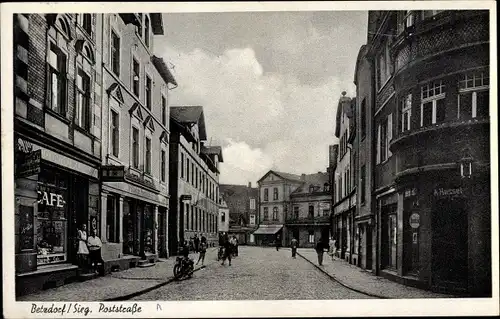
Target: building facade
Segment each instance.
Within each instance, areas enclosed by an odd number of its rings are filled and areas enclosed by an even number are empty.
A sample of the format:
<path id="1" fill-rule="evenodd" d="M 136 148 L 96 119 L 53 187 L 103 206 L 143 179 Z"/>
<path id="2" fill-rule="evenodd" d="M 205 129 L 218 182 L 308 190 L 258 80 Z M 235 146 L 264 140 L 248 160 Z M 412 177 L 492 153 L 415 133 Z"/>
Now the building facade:
<path id="1" fill-rule="evenodd" d="M 217 230 L 218 234 L 224 233 L 228 233 L 229 231 L 229 215 L 230 213 L 229 208 L 222 196 L 221 196 L 219 200 L 219 208 L 218 221 L 218 225 Z"/>
<path id="2" fill-rule="evenodd" d="M 316 243 L 322 238 L 326 243 L 330 235 L 331 197 L 330 189 L 329 178 L 327 173 L 321 173 L 306 175 L 304 183 L 290 194 L 290 202 L 285 219 L 285 245 L 288 246 L 293 238 L 297 239 L 299 248 L 314 248 Z"/>
<path id="3" fill-rule="evenodd" d="M 371 145 L 374 153 L 372 197 L 375 215 L 370 218 L 376 230 L 376 253 L 375 272 L 403 283 L 439 291 L 481 296 L 491 295 L 491 241 L 489 107 L 489 11 L 458 11 L 428 10 L 424 11 L 374 11 L 369 13 L 368 44 L 360 52 L 356 74 L 360 103 L 373 92 L 373 98 L 366 98 L 367 108 L 373 114 L 371 118 L 374 134 Z"/>
<path id="4" fill-rule="evenodd" d="M 355 107 L 355 100 L 346 96 L 346 92 L 342 92 L 342 96 L 339 100 L 336 117 L 335 136 L 339 139 L 339 143 L 335 169 L 334 172 L 334 186 L 332 231 L 333 237 L 337 240 L 338 248 L 338 257 L 351 262 L 351 255 L 356 263 L 359 259 L 359 233 L 354 234 L 354 220 L 356 208 L 355 178 L 353 140 L 355 136 L 355 127 L 354 123 Z"/>
<path id="5" fill-rule="evenodd" d="M 229 208 L 229 232 L 230 236 L 236 236 L 239 244 L 251 244 L 255 242 L 251 237 L 251 233 L 256 226 L 258 189 L 252 187 L 250 182 L 248 186 L 242 185 L 238 185 L 220 184 L 220 191 Z"/>
<path id="6" fill-rule="evenodd" d="M 154 261 L 159 257 L 167 257 L 167 218 L 169 206 L 168 197 L 168 141 L 169 137 L 168 104 L 169 87 L 176 86 L 175 81 L 162 60 L 151 53 L 154 48 L 153 35 L 163 35 L 163 24 L 161 14 L 142 13 L 140 14 L 104 14 L 102 18 L 102 40 L 103 45 L 102 64 L 102 87 L 99 91 L 102 99 L 102 124 L 103 140 L 101 210 L 101 239 L 103 243 L 102 254 L 107 263 L 127 268 L 130 261 L 140 257 L 147 262 Z"/>
<path id="7" fill-rule="evenodd" d="M 176 106 L 170 108 L 171 137 L 169 150 L 170 154 L 170 210 L 168 231 L 169 235 L 169 249 L 172 254 L 178 254 L 180 245 L 191 237 L 204 235 L 207 239 L 209 245 L 218 243 L 219 189 L 219 163 L 223 161 L 222 150 L 221 146 L 205 146 L 204 144 L 207 139 L 203 109 L 201 106 Z"/>
<path id="8" fill-rule="evenodd" d="M 100 72 L 102 46 L 98 32 L 100 24 L 98 14 L 15 14 L 14 19 L 14 98 L 15 178 L 15 242 L 16 294 L 27 294 L 40 289 L 63 284 L 67 279 L 77 275 L 77 246 L 73 239 L 77 237 L 77 230 L 83 224 L 99 232 L 100 218 L 99 210 L 101 146 L 102 142 L 100 100 L 99 94 L 101 85 Z"/>

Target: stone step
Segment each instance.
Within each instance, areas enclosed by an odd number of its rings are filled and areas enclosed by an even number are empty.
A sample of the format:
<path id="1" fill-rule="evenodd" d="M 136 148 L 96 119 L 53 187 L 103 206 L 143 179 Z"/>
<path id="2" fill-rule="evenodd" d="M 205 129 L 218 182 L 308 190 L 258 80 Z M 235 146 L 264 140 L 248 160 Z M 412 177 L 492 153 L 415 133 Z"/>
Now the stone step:
<path id="1" fill-rule="evenodd" d="M 138 267 L 143 268 L 145 268 L 155 266 L 155 263 L 142 263 L 144 264 L 139 264 Z"/>
<path id="2" fill-rule="evenodd" d="M 78 276 L 79 280 L 81 281 L 85 281 L 93 279 L 97 277 L 97 274 L 92 272 L 90 273 L 80 273 Z"/>

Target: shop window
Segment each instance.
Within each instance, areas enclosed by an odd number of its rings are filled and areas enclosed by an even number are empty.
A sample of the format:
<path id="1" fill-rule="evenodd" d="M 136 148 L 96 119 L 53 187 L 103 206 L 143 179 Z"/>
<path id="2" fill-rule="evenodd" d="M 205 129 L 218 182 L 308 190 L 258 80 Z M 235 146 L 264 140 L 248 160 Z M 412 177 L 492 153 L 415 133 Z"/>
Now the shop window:
<path id="1" fill-rule="evenodd" d="M 151 139 L 147 137 L 146 138 L 146 143 L 145 148 L 146 146 L 145 155 L 145 171 L 147 174 L 151 174 Z"/>
<path id="2" fill-rule="evenodd" d="M 107 204 L 106 227 L 106 237 L 108 242 L 116 243 L 119 242 L 118 235 L 119 231 L 118 230 L 118 215 L 117 198 L 111 195 L 107 195 Z"/>
<path id="3" fill-rule="evenodd" d="M 164 182 L 166 181 L 166 152 L 165 150 L 161 150 L 161 181 Z"/>
<path id="4" fill-rule="evenodd" d="M 269 219 L 269 214 L 268 207 L 264 207 L 264 221 L 268 221 Z"/>
<path id="5" fill-rule="evenodd" d="M 136 58 L 133 58 L 133 67 L 132 72 L 133 70 L 132 77 L 132 88 L 133 94 L 137 97 L 141 96 L 140 95 L 140 65 Z"/>
<path id="6" fill-rule="evenodd" d="M 294 206 L 293 213 L 293 217 L 296 221 L 299 217 L 299 208 L 298 206 Z"/>
<path id="7" fill-rule="evenodd" d="M 313 205 L 309 205 L 308 217 L 311 218 L 315 217 L 314 216 L 314 207 Z"/>
<path id="8" fill-rule="evenodd" d="M 112 110 L 111 111 L 111 135 L 112 133 L 111 143 L 112 155 L 116 157 L 120 156 L 119 155 L 119 115 L 116 111 Z"/>
<path id="9" fill-rule="evenodd" d="M 47 87 L 49 91 L 48 94 L 49 100 L 48 104 L 50 109 L 64 116 L 66 115 L 66 110 L 67 102 L 66 104 L 67 88 L 67 71 L 66 67 L 67 59 L 66 55 L 55 44 L 51 43 L 48 59 L 49 84 Z"/>
<path id="10" fill-rule="evenodd" d="M 273 207 L 273 221 L 277 221 L 278 219 L 278 207 Z"/>
<path id="11" fill-rule="evenodd" d="M 146 106 L 148 110 L 151 110 L 152 106 L 152 82 L 151 78 L 147 75 L 146 76 L 145 90 L 146 100 Z"/>
<path id="12" fill-rule="evenodd" d="M 489 76 L 487 72 L 477 72 L 471 73 L 463 74 L 459 82 L 458 113 L 459 118 L 466 119 L 481 117 L 489 117 Z"/>
<path id="13" fill-rule="evenodd" d="M 112 30 L 111 33 L 111 65 L 112 71 L 115 75 L 119 76 L 120 74 L 120 39 L 114 30 Z"/>
<path id="14" fill-rule="evenodd" d="M 138 168 L 139 166 L 139 131 L 137 128 L 133 127 L 132 128 L 132 164 L 134 168 Z"/>
<path id="15" fill-rule="evenodd" d="M 279 195 L 278 191 L 278 188 L 275 187 L 273 190 L 273 200 L 278 200 L 278 193 Z"/>
<path id="16" fill-rule="evenodd" d="M 46 173 L 42 170 L 39 176 L 38 189 L 38 211 L 35 222 L 35 226 L 37 239 L 37 264 L 41 265 L 67 261 L 68 234 L 67 233 L 67 207 L 68 203 L 67 182 L 67 176 L 63 174 L 56 174 L 52 171 Z"/>
<path id="17" fill-rule="evenodd" d="M 268 201 L 269 199 L 269 191 L 266 187 L 264 190 L 264 201 Z"/>
<path id="18" fill-rule="evenodd" d="M 433 124 L 439 123 L 444 121 L 446 112 L 445 103 L 445 93 L 444 91 L 445 87 L 442 81 L 435 81 L 435 82 L 425 85 L 421 87 L 421 126 L 427 126 Z"/>
<path id="19" fill-rule="evenodd" d="M 404 98 L 401 104 L 402 105 L 401 118 L 401 132 L 404 132 L 410 130 L 411 124 L 411 112 L 412 98 L 412 94 L 407 94 Z"/>
<path id="20" fill-rule="evenodd" d="M 90 129 L 90 114 L 91 116 L 90 107 L 90 77 L 82 70 L 78 70 L 77 81 L 77 101 L 76 106 L 75 121 L 77 125 L 87 131 L 91 130 Z"/>
<path id="21" fill-rule="evenodd" d="M 314 243 L 315 241 L 315 239 L 314 230 L 309 230 L 308 237 L 308 242 L 310 243 Z"/>

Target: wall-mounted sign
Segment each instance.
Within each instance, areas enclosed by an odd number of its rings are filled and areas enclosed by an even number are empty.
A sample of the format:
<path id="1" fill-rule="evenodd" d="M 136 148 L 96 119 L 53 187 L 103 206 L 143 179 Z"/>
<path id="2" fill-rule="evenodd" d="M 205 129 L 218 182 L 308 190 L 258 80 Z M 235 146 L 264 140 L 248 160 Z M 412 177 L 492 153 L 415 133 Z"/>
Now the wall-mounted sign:
<path id="1" fill-rule="evenodd" d="M 23 140 L 22 138 L 18 138 L 17 141 L 17 147 L 18 151 L 25 153 L 31 153 L 33 150 L 33 145 L 31 142 Z"/>
<path id="2" fill-rule="evenodd" d="M 405 190 L 404 195 L 405 198 L 408 197 L 416 196 L 417 192 L 416 188 L 411 188 L 413 189 L 409 189 Z"/>
<path id="3" fill-rule="evenodd" d="M 102 166 L 101 171 L 101 178 L 103 182 L 117 182 L 124 181 L 125 174 L 125 170 L 124 166 L 106 165 L 108 166 Z"/>
<path id="4" fill-rule="evenodd" d="M 452 188 L 448 189 L 440 188 L 434 189 L 434 193 L 433 191 L 434 196 L 438 197 L 449 196 L 454 196 L 463 195 L 463 190 L 460 186 L 460 188 Z"/>
<path id="5" fill-rule="evenodd" d="M 181 201 L 186 200 L 192 200 L 192 196 L 190 195 L 181 195 L 180 198 Z"/>
<path id="6" fill-rule="evenodd" d="M 409 221 L 411 227 L 415 229 L 419 228 L 420 224 L 420 215 L 418 213 L 414 213 L 412 214 L 411 215 Z"/>
<path id="7" fill-rule="evenodd" d="M 65 203 L 63 195 L 53 193 L 41 190 L 38 190 L 38 198 L 39 196 L 38 204 L 43 204 L 47 206 L 62 208 L 63 208 Z"/>
<path id="8" fill-rule="evenodd" d="M 27 153 L 21 152 L 23 153 L 18 153 L 16 166 L 16 170 L 15 174 L 17 178 L 22 177 L 34 175 L 40 173 L 41 149 L 33 152 Z"/>

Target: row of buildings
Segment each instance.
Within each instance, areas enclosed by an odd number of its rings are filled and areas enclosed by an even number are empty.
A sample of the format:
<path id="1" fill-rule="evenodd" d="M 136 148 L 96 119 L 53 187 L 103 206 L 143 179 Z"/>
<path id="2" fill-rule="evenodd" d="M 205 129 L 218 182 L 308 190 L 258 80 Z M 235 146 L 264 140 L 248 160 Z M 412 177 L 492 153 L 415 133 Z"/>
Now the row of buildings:
<path id="1" fill-rule="evenodd" d="M 405 284 L 437 291 L 468 294 L 474 296 L 487 296 L 491 294 L 491 225 L 489 80 L 489 11 L 457 11 L 429 10 L 425 11 L 370 11 L 368 19 L 367 43 L 360 48 L 354 75 L 356 97 L 341 97 L 338 105 L 335 134 L 340 143 L 331 147 L 330 175 L 333 202 L 332 233 L 339 243 L 339 256 L 349 262 L 374 273 Z"/>
<path id="2" fill-rule="evenodd" d="M 77 256 L 77 230 L 87 225 L 88 233 L 95 231 L 103 242 L 102 253 L 108 271 L 114 268 L 125 269 L 134 265 L 145 265 L 178 252 L 179 245 L 195 233 L 205 235 L 212 244 L 217 241 L 220 164 L 223 160 L 221 147 L 206 145 L 207 137 L 203 106 L 169 106 L 170 91 L 178 85 L 164 60 L 154 54 L 154 36 L 164 34 L 163 15 L 156 13 L 131 13 L 127 14 L 16 14 L 14 18 L 14 88 L 15 188 L 15 258 L 17 295 L 68 282 L 78 275 Z"/>
<path id="3" fill-rule="evenodd" d="M 436 291 L 475 296 L 491 295 L 491 224 L 489 82 L 489 11 L 426 10 L 422 11 L 370 11 L 368 17 L 367 43 L 359 49 L 353 80 L 356 87 L 356 97 L 349 97 L 343 92 L 337 107 L 335 133 L 339 143 L 330 146 L 327 174 L 300 175 L 270 171 L 259 180 L 257 224 L 250 233 L 250 244 L 265 245 L 279 241 L 287 247 L 292 237 L 298 238 L 299 247 L 311 247 L 320 239 L 335 238 L 338 245 L 338 257 L 354 265 L 403 284 Z"/>

